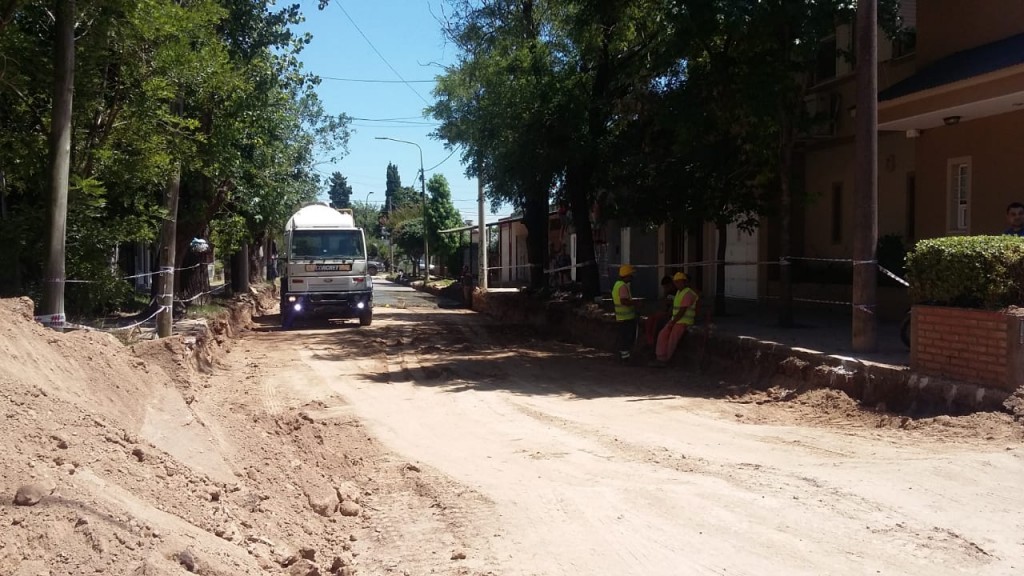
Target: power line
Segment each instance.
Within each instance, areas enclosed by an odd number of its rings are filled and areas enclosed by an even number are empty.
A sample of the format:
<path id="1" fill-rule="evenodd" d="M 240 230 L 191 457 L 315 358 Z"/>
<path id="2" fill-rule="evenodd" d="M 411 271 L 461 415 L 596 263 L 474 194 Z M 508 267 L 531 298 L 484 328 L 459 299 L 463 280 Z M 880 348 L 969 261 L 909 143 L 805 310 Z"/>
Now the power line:
<path id="1" fill-rule="evenodd" d="M 385 119 L 376 119 L 366 118 L 350 117 L 350 120 L 368 122 L 389 122 L 399 124 L 422 126 L 437 126 L 442 123 L 437 122 L 429 122 L 405 120 Z"/>
<path id="2" fill-rule="evenodd" d="M 396 76 L 414 93 L 426 104 L 429 106 L 431 103 L 424 98 L 412 85 L 409 81 L 405 80 L 403 76 L 394 68 L 363 32 L 342 5 L 340 1 L 332 3 L 339 8 L 350 22 L 373 50 Z"/>
<path id="3" fill-rule="evenodd" d="M 427 171 L 431 171 L 440 166 L 446 162 L 459 150 L 461 146 L 453 149 L 451 153 L 443 160 L 437 164 L 429 168 L 425 169 Z"/>
<path id="4" fill-rule="evenodd" d="M 322 79 L 343 82 L 366 83 L 404 83 L 408 84 L 413 83 L 434 83 L 436 80 L 395 80 L 373 79 L 364 79 L 346 78 L 320 75 L 316 75 Z"/>

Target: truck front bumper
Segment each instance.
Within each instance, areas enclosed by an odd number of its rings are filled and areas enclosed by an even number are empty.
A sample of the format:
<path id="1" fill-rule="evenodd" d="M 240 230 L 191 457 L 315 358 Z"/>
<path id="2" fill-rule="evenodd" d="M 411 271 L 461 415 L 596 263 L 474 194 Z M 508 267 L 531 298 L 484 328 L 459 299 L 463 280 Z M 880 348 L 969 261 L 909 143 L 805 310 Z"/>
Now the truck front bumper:
<path id="1" fill-rule="evenodd" d="M 348 317 L 357 317 L 371 310 L 373 303 L 373 295 L 372 290 L 362 290 L 358 291 L 289 293 L 283 296 L 282 306 L 287 308 L 290 314 L 312 315 L 317 313 L 332 312 Z"/>

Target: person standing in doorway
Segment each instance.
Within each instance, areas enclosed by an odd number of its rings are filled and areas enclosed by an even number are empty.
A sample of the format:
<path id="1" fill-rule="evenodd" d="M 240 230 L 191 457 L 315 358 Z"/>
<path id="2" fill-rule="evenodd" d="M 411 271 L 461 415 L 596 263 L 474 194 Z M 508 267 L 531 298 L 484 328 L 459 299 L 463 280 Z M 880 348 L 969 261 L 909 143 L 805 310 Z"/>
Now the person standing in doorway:
<path id="1" fill-rule="evenodd" d="M 695 323 L 696 315 L 696 308 L 699 300 L 699 296 L 696 291 L 689 287 L 687 274 L 678 271 L 672 278 L 677 290 L 673 300 L 672 316 L 666 325 L 659 333 L 656 346 L 656 353 L 657 359 L 652 365 L 658 367 L 664 367 L 672 357 L 680 341 L 690 326 Z"/>
<path id="2" fill-rule="evenodd" d="M 637 318 L 635 302 L 632 298 L 630 286 L 635 272 L 634 267 L 627 263 L 619 267 L 619 280 L 613 285 L 612 296 L 619 338 L 619 356 L 621 361 L 626 362 L 630 360 L 632 350 L 635 344 L 637 328 Z"/>
<path id="3" fill-rule="evenodd" d="M 1020 202 L 1013 202 L 1008 205 L 1006 213 L 1009 226 L 1003 233 L 1005 235 L 1020 236 L 1024 236 L 1024 205 Z"/>

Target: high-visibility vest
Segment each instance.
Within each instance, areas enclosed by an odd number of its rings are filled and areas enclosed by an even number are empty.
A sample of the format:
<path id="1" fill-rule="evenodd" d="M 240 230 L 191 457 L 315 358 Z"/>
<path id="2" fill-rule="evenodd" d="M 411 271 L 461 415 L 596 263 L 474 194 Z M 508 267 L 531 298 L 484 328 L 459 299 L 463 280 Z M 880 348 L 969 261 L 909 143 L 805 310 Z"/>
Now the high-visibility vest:
<path id="1" fill-rule="evenodd" d="M 621 302 L 620 291 L 620 287 L 626 286 L 627 294 L 632 295 L 629 292 L 629 286 L 626 282 L 619 280 L 614 285 L 612 291 L 612 296 L 614 305 L 616 320 L 621 321 L 632 320 L 636 318 L 636 313 L 635 308 L 631 305 L 625 305 Z"/>
<path id="2" fill-rule="evenodd" d="M 696 317 L 696 306 L 699 299 L 699 295 L 695 291 L 688 287 L 677 291 L 674 299 L 672 312 L 673 318 L 677 315 L 682 307 L 683 300 L 688 293 L 694 294 L 694 299 L 691 305 L 687 307 L 686 311 L 678 323 L 686 325 L 694 325 Z"/>

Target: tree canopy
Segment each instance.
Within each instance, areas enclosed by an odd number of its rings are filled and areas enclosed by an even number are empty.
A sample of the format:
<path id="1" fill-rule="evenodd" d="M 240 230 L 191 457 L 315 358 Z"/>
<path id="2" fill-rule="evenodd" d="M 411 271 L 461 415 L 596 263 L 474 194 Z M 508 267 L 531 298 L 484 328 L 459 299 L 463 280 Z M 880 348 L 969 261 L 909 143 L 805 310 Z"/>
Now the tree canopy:
<path id="1" fill-rule="evenodd" d="M 303 71 L 297 56 L 311 38 L 291 32 L 303 18 L 297 6 L 277 6 L 262 0 L 78 0 L 71 179 L 69 194 L 67 276 L 93 283 L 67 286 L 68 310 L 74 312 L 106 309 L 126 299 L 129 288 L 117 266 L 117 248 L 135 242 L 154 243 L 164 211 L 159 199 L 170 172 L 180 162 L 182 189 L 178 218 L 179 266 L 188 255 L 187 244 L 195 237 L 212 237 L 223 255 L 243 243 L 258 242 L 281 226 L 299 204 L 314 199 L 321 184 L 314 164 L 344 154 L 348 138 L 347 117 L 326 115 L 315 91 L 319 79 Z M 0 255 L 0 294 L 38 293 L 40 287 L 47 173 L 46 141 L 53 72 L 53 24 L 47 12 L 52 2 L 29 0 L 15 3 L 0 35 L 0 54 L 4 55 L 3 81 L 0 85 L 0 173 L 3 181 L 0 241 L 10 248 Z M 179 114 L 171 110 L 174 101 L 180 101 Z"/>
<path id="2" fill-rule="evenodd" d="M 734 223 L 748 229 L 757 226 L 763 213 L 780 213 L 784 229 L 793 199 L 793 154 L 812 119 L 804 106 L 804 97 L 815 82 L 814 65 L 838 25 L 852 21 L 855 2 L 847 0 L 458 0 L 444 23 L 447 36 L 460 49 L 458 61 L 440 77 L 429 113 L 441 124 L 434 135 L 453 147 L 461 145 L 468 176 L 483 176 L 491 200 L 507 201 L 522 209 L 531 238 L 530 262 L 543 262 L 544 237 L 550 202 L 569 203 L 574 215 L 578 261 L 595 261 L 590 219 L 585 217 L 597 205 L 602 216 L 629 225 L 673 223 L 688 228 L 708 221 L 722 228 Z M 597 292 L 597 267 L 585 265 L 578 272 L 587 293 Z M 882 0 L 884 27 L 894 31 L 896 0 Z M 788 236 L 784 232 L 782 252 L 788 253 Z M 838 57 L 841 46 L 823 57 Z"/>
<path id="3" fill-rule="evenodd" d="M 347 179 L 339 172 L 333 172 L 328 183 L 329 187 L 328 194 L 331 204 L 336 208 L 350 208 L 352 205 L 351 197 L 353 190 L 350 184 L 348 184 Z"/>

